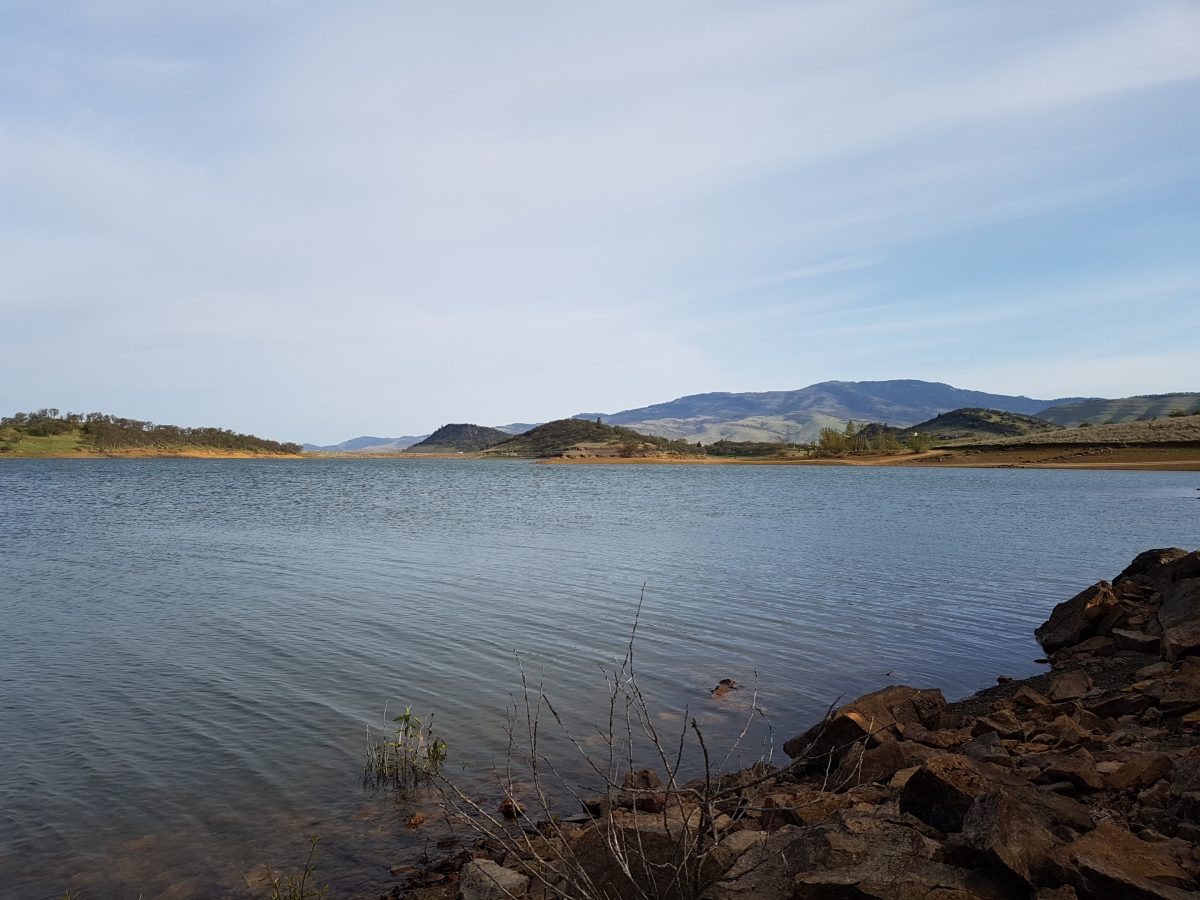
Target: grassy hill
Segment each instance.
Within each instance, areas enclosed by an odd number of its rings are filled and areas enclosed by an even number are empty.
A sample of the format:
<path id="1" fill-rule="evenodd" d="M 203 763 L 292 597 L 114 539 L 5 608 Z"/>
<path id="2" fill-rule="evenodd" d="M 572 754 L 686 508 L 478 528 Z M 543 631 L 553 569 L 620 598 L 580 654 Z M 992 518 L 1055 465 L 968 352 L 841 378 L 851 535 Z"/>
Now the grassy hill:
<path id="1" fill-rule="evenodd" d="M 409 447 L 406 452 L 419 453 L 471 452 L 479 451 L 513 438 L 508 432 L 498 429 L 466 423 L 444 425 L 424 440 Z"/>
<path id="2" fill-rule="evenodd" d="M 194 455 L 211 456 L 234 455 L 293 455 L 302 452 L 300 444 L 279 442 L 217 428 L 191 428 L 157 424 L 98 413 L 81 414 L 61 413 L 56 409 L 43 409 L 35 412 L 19 413 L 0 419 L 0 457 L 64 456 L 69 457 L 137 455 L 144 456 Z"/>
<path id="3" fill-rule="evenodd" d="M 564 419 L 546 423 L 485 450 L 484 455 L 501 457 L 544 458 L 563 456 L 686 456 L 703 455 L 703 451 L 686 442 L 670 440 L 661 436 L 645 435 L 628 428 L 579 419 Z"/>
<path id="4" fill-rule="evenodd" d="M 901 439 L 916 433 L 930 434 L 940 441 L 1011 437 L 1055 431 L 1062 427 L 1038 417 L 992 409 L 976 408 L 964 408 L 945 413 L 901 431 Z"/>
<path id="5" fill-rule="evenodd" d="M 826 381 L 797 390 L 753 393 L 715 393 L 691 395 L 665 403 L 600 416 L 605 423 L 631 427 L 641 432 L 706 443 L 718 440 L 803 442 L 816 440 L 823 428 L 842 428 L 847 421 L 885 422 L 900 427 L 912 426 L 949 411 L 964 408 L 987 408 L 1029 416 L 1053 405 L 1082 399 L 1043 400 L 960 389 L 947 384 L 910 380 L 858 382 Z"/>
<path id="6" fill-rule="evenodd" d="M 1165 417 L 1173 413 L 1200 413 L 1200 392 L 1182 392 L 1156 395 L 1147 395 L 1108 400 L 1090 400 L 1056 406 L 1038 413 L 1039 417 L 1063 426 L 1076 426 L 1084 422 L 1094 425 L 1139 421 Z"/>
<path id="7" fill-rule="evenodd" d="M 1167 417 L 1162 419 L 1060 429 L 1011 437 L 970 441 L 951 441 L 942 445 L 948 447 L 1018 447 L 1025 446 L 1080 445 L 1113 446 L 1200 444 L 1200 414 L 1181 417 Z"/>

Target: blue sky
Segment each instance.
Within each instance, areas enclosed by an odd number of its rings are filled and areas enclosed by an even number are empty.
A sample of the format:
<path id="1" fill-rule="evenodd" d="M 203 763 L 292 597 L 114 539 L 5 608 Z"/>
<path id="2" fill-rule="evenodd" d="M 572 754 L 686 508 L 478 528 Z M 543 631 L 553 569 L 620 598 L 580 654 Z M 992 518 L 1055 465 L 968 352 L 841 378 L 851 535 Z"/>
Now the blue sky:
<path id="1" fill-rule="evenodd" d="M 505 4 L 151 2 L 0 2 L 0 384 L 3 411 L 48 405 L 323 442 L 361 434 L 424 433 L 449 420 L 493 424 L 639 406 L 701 391 L 789 389 L 825 379 L 925 378 L 976 389 L 1041 397 L 1200 390 L 1200 4 L 1193 2 L 937 2 Z"/>

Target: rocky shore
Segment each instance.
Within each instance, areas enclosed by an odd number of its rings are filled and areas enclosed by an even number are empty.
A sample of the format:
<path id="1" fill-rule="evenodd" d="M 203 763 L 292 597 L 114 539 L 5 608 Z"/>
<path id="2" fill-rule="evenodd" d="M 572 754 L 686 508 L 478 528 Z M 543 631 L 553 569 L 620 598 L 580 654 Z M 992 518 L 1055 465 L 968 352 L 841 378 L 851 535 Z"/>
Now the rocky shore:
<path id="1" fill-rule="evenodd" d="M 623 785 L 585 803 L 589 814 L 580 821 L 516 822 L 505 839 L 489 839 L 419 874 L 405 896 L 426 898 L 575 897 L 733 900 L 871 898 L 878 900 L 1110 900 L 1162 900 L 1195 896 L 1200 888 L 1200 553 L 1172 549 L 1143 552 L 1111 582 L 1102 581 L 1059 605 L 1035 634 L 1048 655 L 1051 672 L 1023 681 L 1007 681 L 956 704 L 936 690 L 893 685 L 847 703 L 784 745 L 791 763 L 710 777 L 668 789 L 655 771 L 630 772 Z"/>

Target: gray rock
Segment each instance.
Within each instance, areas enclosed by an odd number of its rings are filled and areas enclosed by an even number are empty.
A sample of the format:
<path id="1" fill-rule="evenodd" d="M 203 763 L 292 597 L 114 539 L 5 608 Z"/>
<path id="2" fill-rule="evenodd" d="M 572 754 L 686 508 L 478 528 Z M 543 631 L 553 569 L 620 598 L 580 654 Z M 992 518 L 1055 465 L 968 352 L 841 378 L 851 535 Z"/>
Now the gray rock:
<path id="1" fill-rule="evenodd" d="M 462 900 L 501 900 L 524 897 L 528 892 L 530 880 L 527 876 L 503 867 L 488 859 L 476 859 L 467 863 L 461 871 L 459 888 Z"/>

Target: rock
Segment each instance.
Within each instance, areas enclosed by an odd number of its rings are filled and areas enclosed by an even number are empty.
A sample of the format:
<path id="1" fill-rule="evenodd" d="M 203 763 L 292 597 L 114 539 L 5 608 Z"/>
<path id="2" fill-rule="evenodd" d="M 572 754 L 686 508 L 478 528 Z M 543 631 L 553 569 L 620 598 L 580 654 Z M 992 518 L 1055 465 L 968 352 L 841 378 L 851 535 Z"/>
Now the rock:
<path id="1" fill-rule="evenodd" d="M 1156 621 L 1162 632 L 1162 653 L 1167 660 L 1173 661 L 1187 654 L 1200 651 L 1200 577 L 1176 583 L 1162 592 L 1162 601 L 1156 616 Z"/>
<path id="2" fill-rule="evenodd" d="M 865 742 L 868 747 L 897 740 L 896 726 L 915 723 L 931 728 L 937 728 L 946 709 L 946 701 L 940 690 L 922 690 L 904 686 L 891 686 L 859 698 L 841 707 L 823 722 L 785 743 L 784 751 L 792 758 L 808 757 L 821 764 L 831 756 L 837 761 L 856 742 Z"/>
<path id="3" fill-rule="evenodd" d="M 1079 744 L 1087 740 L 1091 735 L 1073 719 L 1065 715 L 1061 715 L 1042 726 L 1044 732 L 1052 737 L 1057 743 L 1071 745 Z"/>
<path id="4" fill-rule="evenodd" d="M 1069 798 L 1054 796 L 1037 789 L 1018 776 L 985 764 L 978 764 L 963 756 L 948 754 L 930 760 L 908 779 L 898 798 L 900 812 L 909 813 L 932 827 L 947 833 L 961 831 L 964 818 L 976 799 L 993 791 L 1005 792 L 1027 806 L 1050 828 L 1060 825 L 1079 831 L 1091 828 L 1091 817 L 1086 808 Z"/>
<path id="5" fill-rule="evenodd" d="M 1003 867 L 1032 887 L 1053 872 L 1052 853 L 1060 844 L 1032 811 L 1009 795 L 999 791 L 992 791 L 975 799 L 963 819 L 963 836 L 968 845 L 983 853 L 994 863 Z"/>
<path id="6" fill-rule="evenodd" d="M 504 898 L 518 898 L 526 896 L 529 888 L 530 880 L 527 876 L 503 867 L 488 859 L 473 859 L 462 868 L 460 876 L 459 889 L 462 900 L 504 900 Z"/>
<path id="7" fill-rule="evenodd" d="M 1149 699 L 1152 706 L 1156 707 L 1164 713 L 1178 715 L 1200 708 L 1200 679 L 1179 674 L 1160 678 L 1142 687 L 1141 692 Z"/>
<path id="8" fill-rule="evenodd" d="M 1080 749 L 1071 754 L 1046 754 L 1042 759 L 1042 769 L 1033 781 L 1040 784 L 1051 784 L 1059 782 L 1067 782 L 1077 788 L 1085 790 L 1101 790 L 1105 785 L 1104 778 L 1098 770 L 1093 757 L 1086 750 Z"/>
<path id="9" fill-rule="evenodd" d="M 1144 753 L 1133 757 L 1122 763 L 1116 771 L 1106 774 L 1105 778 L 1110 787 L 1116 790 L 1139 789 L 1149 786 L 1169 774 L 1172 768 L 1171 758 L 1166 753 Z"/>
<path id="10" fill-rule="evenodd" d="M 762 826 L 769 831 L 776 830 L 784 825 L 809 826 L 820 824 L 830 819 L 836 812 L 849 806 L 853 802 L 847 795 L 821 791 L 805 789 L 797 792 L 769 794 L 763 801 Z"/>
<path id="11" fill-rule="evenodd" d="M 796 875 L 791 896 L 794 900 L 1015 900 L 1017 895 L 997 885 L 985 875 L 936 861 L 888 857 L 883 857 L 852 867 Z"/>
<path id="12" fill-rule="evenodd" d="M 1136 671 L 1135 676 L 1136 680 L 1143 680 L 1153 678 L 1171 673 L 1173 669 L 1173 665 L 1169 662 L 1165 661 L 1158 661 L 1145 666 Z"/>
<path id="13" fill-rule="evenodd" d="M 1067 879 L 1086 896 L 1129 898 L 1135 900 L 1183 897 L 1196 886 L 1192 878 L 1172 857 L 1169 851 L 1161 844 L 1152 844 L 1141 840 L 1126 830 L 1107 823 L 1101 823 L 1092 831 L 1056 851 L 1056 858 Z"/>
<path id="14" fill-rule="evenodd" d="M 1003 738 L 1020 737 L 1024 734 L 1024 726 L 1021 721 L 1012 710 L 1000 708 L 993 711 L 986 716 L 979 717 L 972 728 L 973 735 L 978 736 L 983 733 L 989 732 L 995 732 Z"/>
<path id="15" fill-rule="evenodd" d="M 659 897 L 663 900 L 685 900 L 682 887 L 673 876 L 688 858 L 694 859 L 696 831 L 678 823 L 664 824 L 661 816 L 630 812 L 617 809 L 609 821 L 586 828 L 574 842 L 568 856 L 571 869 L 586 873 L 593 895 L 615 898 L 644 896 Z M 714 853 L 706 855 L 699 876 L 704 882 L 715 883 L 729 860 Z"/>
<path id="16" fill-rule="evenodd" d="M 1114 580 L 1114 584 L 1130 580 L 1135 582 L 1148 583 L 1157 577 L 1170 573 L 1169 568 L 1164 573 L 1164 567 L 1181 558 L 1189 555 L 1187 550 L 1179 548 L 1164 548 L 1149 550 L 1139 553 L 1130 564 Z"/>
<path id="17" fill-rule="evenodd" d="M 1149 654 L 1155 654 L 1159 652 L 1160 640 L 1158 636 L 1147 634 L 1145 632 L 1114 628 L 1111 635 L 1119 648 Z"/>
<path id="18" fill-rule="evenodd" d="M 1042 694 L 1026 685 L 1022 685 L 1013 695 L 1012 699 L 1020 706 L 1026 708 L 1031 708 L 1050 705 L 1050 700 Z"/>
<path id="19" fill-rule="evenodd" d="M 628 773 L 624 779 L 619 803 L 622 807 L 653 813 L 661 813 L 666 807 L 666 796 L 661 778 L 652 770 L 644 769 L 639 771 Z"/>
<path id="20" fill-rule="evenodd" d="M 789 827 L 770 834 L 763 832 L 743 832 L 733 834 L 719 846 L 713 856 L 730 855 L 734 857 L 728 865 L 721 864 L 724 874 L 701 895 L 706 900 L 775 900 L 789 895 L 794 877 L 799 870 L 796 847 L 801 831 Z"/>
<path id="21" fill-rule="evenodd" d="M 1151 705 L 1151 700 L 1142 693 L 1135 691 L 1125 691 L 1119 693 L 1107 695 L 1084 701 L 1086 709 L 1098 716 L 1105 719 L 1116 718 L 1127 715 L 1139 715 Z"/>
<path id="22" fill-rule="evenodd" d="M 720 680 L 710 693 L 713 698 L 720 698 L 740 688 L 740 686 L 732 678 L 725 678 Z"/>
<path id="23" fill-rule="evenodd" d="M 1056 606 L 1047 622 L 1035 630 L 1036 637 L 1045 650 L 1051 652 L 1075 645 L 1095 633 L 1095 628 L 1110 612 L 1119 607 L 1120 602 L 1108 581 L 1101 581 L 1070 599 Z"/>
<path id="24" fill-rule="evenodd" d="M 899 743 L 888 743 L 865 751 L 859 744 L 843 756 L 841 763 L 833 778 L 833 789 L 840 792 L 862 784 L 889 781 L 895 773 L 909 766 L 910 760 Z"/>
<path id="25" fill-rule="evenodd" d="M 1092 680 L 1085 671 L 1077 670 L 1055 676 L 1051 681 L 1047 696 L 1050 701 L 1055 702 L 1082 698 L 1092 687 Z"/>

